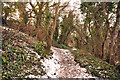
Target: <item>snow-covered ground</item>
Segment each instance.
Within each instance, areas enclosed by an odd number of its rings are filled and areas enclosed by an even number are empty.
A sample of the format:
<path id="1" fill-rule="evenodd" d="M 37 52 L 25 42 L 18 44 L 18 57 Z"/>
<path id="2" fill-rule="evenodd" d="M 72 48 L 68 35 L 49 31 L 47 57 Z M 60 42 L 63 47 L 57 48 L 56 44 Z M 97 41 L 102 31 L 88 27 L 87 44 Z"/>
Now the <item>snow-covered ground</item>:
<path id="1" fill-rule="evenodd" d="M 86 73 L 86 69 L 85 68 L 81 68 L 74 60 L 74 56 L 71 54 L 69 50 L 61 49 L 53 47 L 51 47 L 51 49 L 53 52 L 52 58 L 46 59 L 43 61 L 41 61 L 45 67 L 47 74 L 47 76 L 43 76 L 42 78 L 46 78 L 48 76 L 51 78 L 97 78 L 95 77 L 94 77 L 90 74 Z"/>
<path id="2" fill-rule="evenodd" d="M 53 53 L 53 55 L 48 58 L 47 58 L 43 60 L 41 60 L 42 64 L 45 66 L 44 71 L 45 69 L 47 74 L 43 76 L 37 76 L 31 75 L 25 77 L 34 78 L 50 78 L 48 77 L 53 78 L 97 78 L 95 77 L 94 77 L 90 74 L 86 73 L 86 69 L 79 66 L 79 64 L 74 61 L 74 57 L 70 52 L 69 50 L 56 48 L 55 47 L 51 47 L 51 49 Z M 35 53 L 37 58 L 41 58 L 40 57 L 38 54 L 38 53 L 27 47 L 25 48 L 33 53 Z M 13 31 L 15 30 L 6 27 L 2 27 L 2 29 L 4 29 L 8 31 Z M 23 45 L 27 45 L 27 43 L 23 43 L 25 44 L 21 44 Z M 74 47 L 73 50 L 76 50 Z"/>

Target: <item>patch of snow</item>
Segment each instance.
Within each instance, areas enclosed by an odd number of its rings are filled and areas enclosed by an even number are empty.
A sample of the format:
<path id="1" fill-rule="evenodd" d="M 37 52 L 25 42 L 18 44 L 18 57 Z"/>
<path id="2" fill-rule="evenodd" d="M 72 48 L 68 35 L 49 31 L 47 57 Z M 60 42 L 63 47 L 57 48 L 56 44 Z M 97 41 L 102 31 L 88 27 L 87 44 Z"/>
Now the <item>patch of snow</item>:
<path id="1" fill-rule="evenodd" d="M 24 40 L 19 40 L 21 42 Z"/>
<path id="2" fill-rule="evenodd" d="M 49 78 L 47 77 L 49 76 L 45 75 L 40 78 Z"/>
<path id="3" fill-rule="evenodd" d="M 38 53 L 34 51 L 32 51 L 30 52 L 35 53 L 37 58 L 40 58 L 40 54 L 39 56 Z"/>
<path id="4" fill-rule="evenodd" d="M 4 29 L 8 31 L 8 30 L 12 30 L 12 29 L 5 27 L 2 26 L 2 29 Z"/>
<path id="5" fill-rule="evenodd" d="M 88 71 L 84 68 L 81 68 L 81 71 L 86 72 Z"/>
<path id="6" fill-rule="evenodd" d="M 46 59 L 43 61 L 42 59 L 41 61 L 43 64 L 45 66 L 47 75 L 52 78 L 56 78 L 56 74 L 55 76 L 54 73 L 58 74 L 59 73 L 55 70 L 57 70 L 61 67 L 59 66 L 61 65 L 57 64 L 57 60 L 58 56 L 57 57 L 54 53 L 52 56 L 54 58 L 50 59 Z"/>
<path id="7" fill-rule="evenodd" d="M 4 29 L 6 29 L 6 27 L 1 27 Z"/>
<path id="8" fill-rule="evenodd" d="M 54 52 L 52 56 L 54 58 L 50 59 L 41 60 L 42 64 L 46 67 L 45 68 L 47 75 L 48 76 L 51 78 L 95 78 L 97 77 L 93 77 L 91 74 L 85 73 L 88 71 L 84 68 L 81 68 L 78 63 L 76 64 L 75 60 L 74 62 L 74 57 L 70 52 L 69 50 L 56 48 L 55 47 L 51 47 L 51 50 Z"/>
<path id="9" fill-rule="evenodd" d="M 28 57 L 31 57 L 28 55 L 30 55 L 30 53 L 34 53 L 38 59 L 39 57 L 40 59 L 40 55 L 38 55 L 38 53 L 34 51 L 33 50 L 33 49 L 26 47 L 25 48 L 31 52 L 27 55 L 29 56 Z"/>
<path id="10" fill-rule="evenodd" d="M 72 48 L 72 50 L 78 50 L 76 48 Z"/>
<path id="11" fill-rule="evenodd" d="M 29 77 L 30 78 L 40 78 L 40 76 L 36 76 L 29 74 L 31 75 L 26 76 L 25 78 Z"/>

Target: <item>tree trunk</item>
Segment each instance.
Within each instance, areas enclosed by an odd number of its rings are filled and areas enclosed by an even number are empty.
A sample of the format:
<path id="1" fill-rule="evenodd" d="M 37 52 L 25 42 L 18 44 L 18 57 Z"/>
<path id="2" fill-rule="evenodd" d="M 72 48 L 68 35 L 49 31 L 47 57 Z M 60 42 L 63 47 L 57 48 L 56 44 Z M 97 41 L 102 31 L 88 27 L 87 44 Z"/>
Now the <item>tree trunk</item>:
<path id="1" fill-rule="evenodd" d="M 114 44 L 114 39 L 116 34 L 115 33 L 118 26 L 119 21 L 120 17 L 120 2 L 118 2 L 118 5 L 116 13 L 116 21 L 113 29 L 111 33 L 111 39 L 110 50 L 109 63 L 113 62 L 112 61 L 113 50 Z"/>
<path id="2" fill-rule="evenodd" d="M 50 50 L 51 48 L 53 36 L 56 26 L 56 22 L 58 15 L 58 11 L 60 2 L 58 2 L 58 5 L 56 7 L 55 14 L 55 18 L 53 28 L 51 29 L 51 33 L 52 34 L 48 35 L 47 47 L 47 50 Z"/>
<path id="3" fill-rule="evenodd" d="M 55 30 L 54 36 L 54 40 L 57 41 L 58 40 L 59 30 L 59 21 L 57 21 L 57 24 Z"/>
<path id="4" fill-rule="evenodd" d="M 47 51 L 50 51 L 52 43 L 52 40 L 49 34 L 47 37 L 47 49 L 46 47 Z"/>
<path id="5" fill-rule="evenodd" d="M 65 42 L 70 33 L 70 30 L 65 37 L 63 41 L 63 44 L 65 44 Z"/>
<path id="6" fill-rule="evenodd" d="M 116 51 L 117 55 L 117 62 L 118 60 L 120 64 L 120 26 L 119 29 L 117 40 L 117 46 L 118 44 L 117 49 L 117 53 Z"/>
<path id="7" fill-rule="evenodd" d="M 30 1 L 30 4 L 32 8 L 32 9 L 37 17 L 37 37 L 39 41 L 42 41 L 43 40 L 42 33 L 41 31 L 43 31 L 39 29 L 41 28 L 42 30 L 41 26 L 41 22 L 42 14 L 42 10 L 44 6 L 45 3 L 41 2 L 41 5 L 38 1 L 37 4 L 39 7 L 39 15 L 35 9 L 35 7 Z"/>
<path id="8" fill-rule="evenodd" d="M 109 27 L 110 23 L 108 19 L 108 15 L 106 15 L 106 10 L 105 6 L 106 6 L 104 2 L 102 5 L 103 6 L 103 10 L 104 16 L 106 20 L 106 25 L 107 29 L 106 32 L 105 37 L 102 43 L 102 59 L 105 59 L 105 54 L 104 50 L 105 44 L 106 43 L 109 30 Z"/>
<path id="9" fill-rule="evenodd" d="M 40 41 L 42 41 L 41 33 L 40 28 L 38 25 L 37 30 L 37 39 Z"/>

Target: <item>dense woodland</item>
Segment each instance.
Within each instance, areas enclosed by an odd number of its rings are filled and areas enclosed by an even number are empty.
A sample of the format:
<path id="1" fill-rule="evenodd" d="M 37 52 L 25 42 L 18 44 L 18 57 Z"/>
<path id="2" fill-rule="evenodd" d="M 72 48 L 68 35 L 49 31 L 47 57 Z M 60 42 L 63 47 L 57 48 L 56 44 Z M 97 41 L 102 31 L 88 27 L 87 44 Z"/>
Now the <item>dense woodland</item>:
<path id="1" fill-rule="evenodd" d="M 7 3 L 2 3 L 2 22 L 3 26 L 7 26 L 8 27 L 22 32 L 25 33 L 34 38 L 37 38 L 38 41 L 42 42 L 46 45 L 45 50 L 49 52 L 51 48 L 51 46 L 62 48 L 61 45 L 67 46 L 67 47 L 71 48 L 75 48 L 81 50 L 85 53 L 98 58 L 102 59 L 102 60 L 107 62 L 110 64 L 119 67 L 116 69 L 120 69 L 119 64 L 120 66 L 120 2 L 84 2 L 80 4 L 76 4 L 76 6 L 80 6 L 78 7 L 76 12 L 76 8 L 70 9 L 70 5 L 68 1 L 63 3 L 59 2 L 38 2 L 34 3 L 30 2 L 5 2 Z M 28 41 L 29 44 L 32 44 L 32 41 Z M 18 20 L 15 16 L 19 17 Z"/>

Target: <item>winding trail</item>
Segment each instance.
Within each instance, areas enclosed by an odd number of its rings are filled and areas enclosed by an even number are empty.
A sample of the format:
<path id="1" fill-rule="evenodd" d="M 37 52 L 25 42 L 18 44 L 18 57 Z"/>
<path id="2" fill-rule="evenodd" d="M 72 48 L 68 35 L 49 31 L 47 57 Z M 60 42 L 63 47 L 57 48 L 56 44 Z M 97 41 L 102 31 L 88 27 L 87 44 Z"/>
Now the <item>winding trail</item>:
<path id="1" fill-rule="evenodd" d="M 42 62 L 46 69 L 47 75 L 48 76 L 51 78 L 97 78 L 95 77 L 94 77 L 90 74 L 86 73 L 86 69 L 85 68 L 81 68 L 78 63 L 77 64 L 74 60 L 74 57 L 70 52 L 69 50 L 61 49 L 53 47 L 51 47 L 51 49 L 53 52 L 53 54 L 51 58 L 47 59 L 44 60 L 46 61 L 42 61 Z M 44 75 L 43 78 L 45 77 Z"/>
<path id="2" fill-rule="evenodd" d="M 37 75 L 39 76 L 29 75 L 29 78 L 50 78 L 48 77 L 53 78 L 97 78 L 95 77 L 94 77 L 90 74 L 86 73 L 86 69 L 79 66 L 79 64 L 74 61 L 74 57 L 70 52 L 69 50 L 57 48 L 52 46 L 51 49 L 53 53 L 52 55 L 47 58 L 43 60 L 41 60 L 41 61 L 45 67 L 44 69 L 44 71 L 45 69 L 47 74 L 43 76 Z M 1 27 L 0 25 L 0 29 L 7 30 L 8 32 L 10 31 L 15 32 L 15 30 L 10 28 L 5 27 Z M 26 48 L 26 49 L 31 51 L 32 52 L 36 54 L 37 58 L 41 58 L 40 57 L 37 52 L 35 52 L 31 49 L 27 47 Z M 26 43 L 22 44 L 22 45 L 26 46 Z"/>

